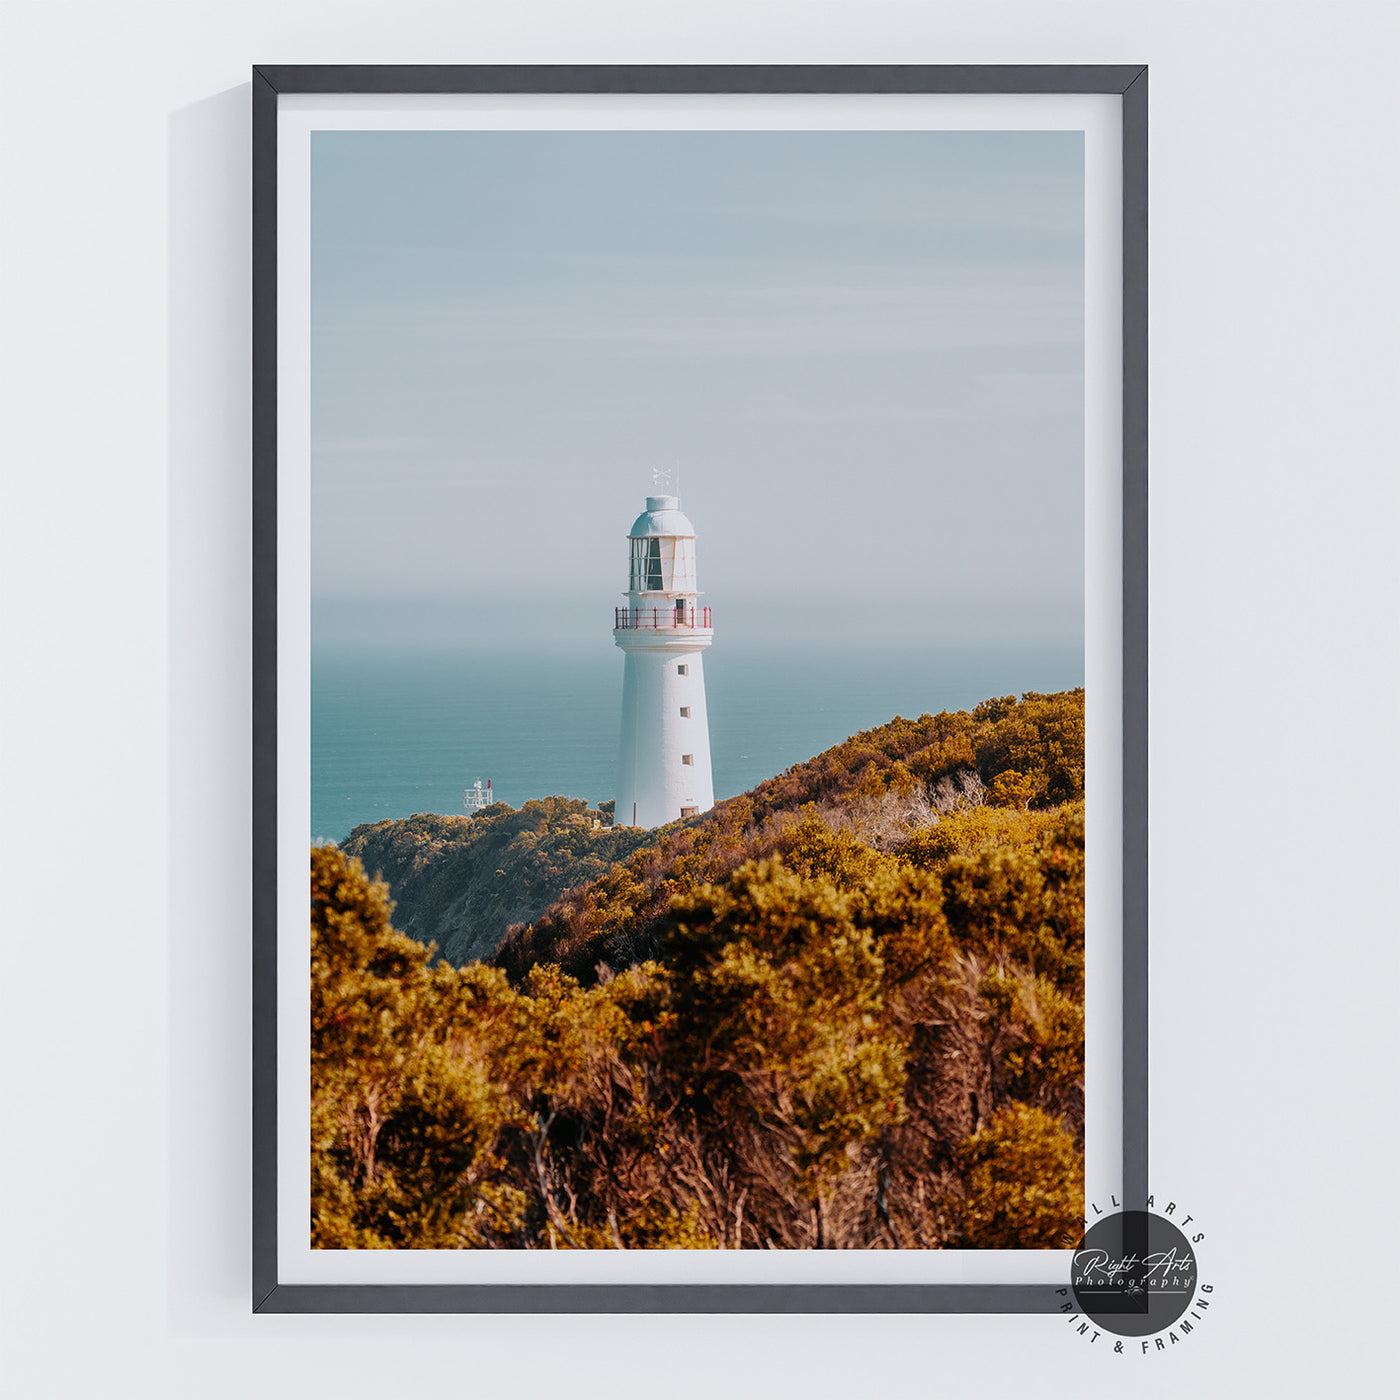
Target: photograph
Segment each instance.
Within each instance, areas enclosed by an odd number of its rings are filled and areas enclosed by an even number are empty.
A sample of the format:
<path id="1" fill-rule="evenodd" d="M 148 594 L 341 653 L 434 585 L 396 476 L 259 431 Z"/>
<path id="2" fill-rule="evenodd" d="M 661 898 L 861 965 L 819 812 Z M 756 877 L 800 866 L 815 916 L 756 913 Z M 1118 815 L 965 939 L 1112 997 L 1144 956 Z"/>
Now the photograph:
<path id="1" fill-rule="evenodd" d="M 1085 1223 L 1086 174 L 1083 130 L 317 129 L 310 134 L 310 1248 L 317 1250 L 1070 1250 Z"/>

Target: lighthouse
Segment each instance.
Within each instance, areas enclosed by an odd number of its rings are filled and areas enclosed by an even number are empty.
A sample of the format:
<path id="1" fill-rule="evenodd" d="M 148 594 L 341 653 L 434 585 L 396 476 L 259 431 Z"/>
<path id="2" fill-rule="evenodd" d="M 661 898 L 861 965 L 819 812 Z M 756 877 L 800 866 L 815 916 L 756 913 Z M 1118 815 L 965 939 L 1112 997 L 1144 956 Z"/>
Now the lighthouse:
<path id="1" fill-rule="evenodd" d="M 713 640 L 710 608 L 700 606 L 696 577 L 695 530 L 681 510 L 678 495 L 647 496 L 645 509 L 629 531 L 629 572 L 626 605 L 615 609 L 614 641 L 625 655 L 618 792 L 614 820 L 620 826 L 654 827 L 708 810 L 714 802 L 702 656 Z"/>

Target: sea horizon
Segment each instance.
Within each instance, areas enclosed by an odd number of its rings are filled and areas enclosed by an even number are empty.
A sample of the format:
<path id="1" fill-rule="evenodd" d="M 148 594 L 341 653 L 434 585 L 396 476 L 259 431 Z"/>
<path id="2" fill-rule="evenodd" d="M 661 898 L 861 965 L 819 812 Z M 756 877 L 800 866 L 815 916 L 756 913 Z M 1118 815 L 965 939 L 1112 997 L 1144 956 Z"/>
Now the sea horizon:
<path id="1" fill-rule="evenodd" d="M 343 840 L 356 825 L 426 813 L 462 814 L 464 789 L 489 778 L 495 799 L 519 808 L 528 800 L 561 795 L 597 804 L 616 795 L 623 657 L 607 642 L 543 656 L 522 650 L 439 648 L 384 643 L 312 648 L 311 840 Z M 1085 683 L 1082 644 L 961 642 L 924 645 L 909 653 L 892 647 L 806 646 L 785 653 L 751 647 L 713 647 L 704 660 L 716 801 L 732 797 L 858 733 L 903 717 L 971 708 L 991 696 L 1066 690 Z"/>

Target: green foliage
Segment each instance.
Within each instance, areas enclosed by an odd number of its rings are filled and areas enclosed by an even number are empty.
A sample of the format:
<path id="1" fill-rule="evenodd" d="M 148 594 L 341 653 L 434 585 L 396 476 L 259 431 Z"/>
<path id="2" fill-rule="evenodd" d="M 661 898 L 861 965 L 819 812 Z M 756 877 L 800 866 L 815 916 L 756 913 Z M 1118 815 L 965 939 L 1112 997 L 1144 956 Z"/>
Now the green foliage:
<path id="1" fill-rule="evenodd" d="M 610 828 L 581 803 L 559 799 L 462 818 L 425 817 L 357 829 L 345 847 L 312 850 L 312 1240 L 319 1247 L 714 1248 L 1017 1246 L 1055 1245 L 1083 1207 L 1083 801 L 1050 803 L 1073 732 L 1083 693 L 990 700 L 972 712 L 894 720 L 701 816 L 654 832 Z M 494 966 L 454 966 L 472 949 L 487 953 L 516 910 L 534 921 L 511 929 Z M 413 939 L 394 929 L 386 885 L 368 879 L 357 853 L 390 876 Z M 443 932 L 452 955 L 439 961 L 424 931 Z"/>
<path id="2" fill-rule="evenodd" d="M 943 867 L 944 906 L 954 941 L 962 948 L 1000 965 L 1015 961 L 1082 1000 L 1084 964 L 1084 804 L 1068 806 L 1029 846 L 986 848 L 974 854 L 952 856 Z"/>
<path id="3" fill-rule="evenodd" d="M 1084 1206 L 1082 1156 L 1072 1135 L 1055 1119 L 1039 1109 L 1015 1103 L 997 1112 L 987 1126 L 970 1136 L 959 1148 L 959 1159 L 966 1173 L 966 1197 L 953 1205 L 954 1242 L 965 1248 L 1067 1248 L 1082 1232 Z"/>
<path id="4" fill-rule="evenodd" d="M 647 840 L 648 832 L 611 825 L 611 810 L 590 810 L 582 800 L 553 797 L 526 803 L 519 811 L 499 802 L 472 816 L 419 816 L 357 827 L 340 846 L 392 886 L 401 929 L 424 942 L 436 942 L 444 959 L 458 964 L 493 955 L 511 925 L 535 918 L 568 890 L 597 878 Z"/>
<path id="5" fill-rule="evenodd" d="M 814 871 L 821 860 L 850 861 L 851 852 L 800 849 L 813 840 L 810 822 L 821 810 L 884 801 L 909 803 L 922 789 L 931 794 L 946 816 L 980 806 L 987 785 L 1012 809 L 1032 808 L 1031 815 L 1083 795 L 1083 689 L 1048 695 L 1034 693 L 984 702 L 972 712 L 943 712 L 866 731 L 690 821 L 643 834 L 644 844 L 585 887 L 569 890 L 529 926 L 510 931 L 495 958 L 516 981 L 537 961 L 555 961 L 586 981 L 600 963 L 623 965 L 656 956 L 658 931 L 673 895 L 705 883 L 722 883 L 747 860 L 777 858 Z M 987 839 L 998 840 L 1024 828 L 990 828 Z M 930 866 L 935 860 L 911 850 L 912 862 Z M 997 787 L 998 778 L 1014 769 L 1016 777 Z"/>
<path id="6" fill-rule="evenodd" d="M 809 809 L 803 819 L 784 833 L 778 845 L 782 860 L 788 869 L 809 879 L 826 879 L 842 890 L 861 890 L 876 876 L 893 871 L 898 866 L 895 860 L 863 844 L 849 830 L 833 831 L 815 811 Z"/>
<path id="7" fill-rule="evenodd" d="M 932 870 L 941 869 L 953 855 L 969 855 L 991 848 L 1013 848 L 1030 844 L 1057 816 L 1053 813 L 1032 813 L 982 806 L 950 812 L 931 825 L 917 830 L 899 847 L 898 854 L 904 860 L 918 867 Z"/>
<path id="8" fill-rule="evenodd" d="M 988 790 L 988 800 L 999 806 L 1027 809 L 1043 789 L 1039 787 L 1034 780 L 1014 770 L 1008 770 L 997 775 Z"/>
<path id="9" fill-rule="evenodd" d="M 1022 1101 L 1049 1107 L 1057 1113 L 1071 1112 L 1083 1100 L 1084 1012 L 1082 999 L 1062 990 L 1051 980 L 1024 970 L 1009 971 L 999 966 L 982 977 L 977 990 L 989 1013 L 986 1036 L 994 1066 L 995 1089 Z"/>
<path id="10" fill-rule="evenodd" d="M 704 1127 L 724 1129 L 735 1120 L 763 1123 L 770 1160 L 762 1174 L 771 1182 L 790 1178 L 792 1193 L 820 1210 L 826 1191 L 849 1166 L 854 1153 L 903 1116 L 903 1041 L 887 1010 L 898 984 L 939 963 L 949 950 L 935 886 L 911 872 L 883 871 L 857 891 L 844 892 L 826 875 L 805 878 L 772 861 L 744 865 L 722 889 L 707 887 L 675 900 L 661 946 L 672 978 L 670 1051 L 684 1068 L 683 1094 Z M 819 1214 L 817 1243 L 826 1243 Z"/>
<path id="11" fill-rule="evenodd" d="M 312 1240 L 319 1247 L 448 1247 L 482 1242 L 472 1223 L 478 1199 L 509 1220 L 518 1215 L 520 1201 L 482 1177 L 486 1158 L 509 1109 L 481 1038 L 510 992 L 501 974 L 481 966 L 472 970 L 465 996 L 457 972 L 429 967 L 429 949 L 391 929 L 386 886 L 368 880 L 358 862 L 347 862 L 335 847 L 313 848 L 311 922 Z"/>
<path id="12" fill-rule="evenodd" d="M 999 789 L 1005 796 L 991 798 L 1010 806 L 1051 805 L 1080 800 L 1084 797 L 1084 692 L 1080 690 L 1052 695 L 1027 692 L 1019 703 L 1000 709 L 1007 701 L 989 702 L 995 707 L 986 714 L 993 722 L 977 736 L 976 749 L 978 770 L 994 793 Z"/>

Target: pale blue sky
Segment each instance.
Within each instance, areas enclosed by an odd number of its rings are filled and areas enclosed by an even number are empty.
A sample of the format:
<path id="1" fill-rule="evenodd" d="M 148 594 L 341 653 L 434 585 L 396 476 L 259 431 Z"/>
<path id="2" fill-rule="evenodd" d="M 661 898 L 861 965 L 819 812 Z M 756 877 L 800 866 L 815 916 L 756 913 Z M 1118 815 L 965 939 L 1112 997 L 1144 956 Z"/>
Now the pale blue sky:
<path id="1" fill-rule="evenodd" d="M 1083 144 L 1079 132 L 963 133 L 319 133 L 313 137 L 313 596 L 321 639 L 362 633 L 493 644 L 541 626 L 549 637 L 608 639 L 612 608 L 625 584 L 626 531 L 649 489 L 651 467 L 678 467 L 719 638 L 757 640 L 776 609 L 793 639 L 903 633 L 925 640 L 1030 638 L 1078 645 L 1083 615 Z"/>

